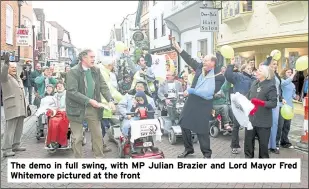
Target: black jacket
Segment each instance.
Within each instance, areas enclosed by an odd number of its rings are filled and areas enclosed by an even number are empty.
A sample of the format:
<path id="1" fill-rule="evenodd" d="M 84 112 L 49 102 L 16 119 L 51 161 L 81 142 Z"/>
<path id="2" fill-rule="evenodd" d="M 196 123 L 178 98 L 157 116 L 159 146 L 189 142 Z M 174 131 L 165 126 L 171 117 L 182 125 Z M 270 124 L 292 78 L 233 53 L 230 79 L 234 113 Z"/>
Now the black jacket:
<path id="1" fill-rule="evenodd" d="M 276 107 L 277 105 L 277 92 L 276 87 L 272 80 L 265 80 L 261 82 L 257 80 L 252 83 L 252 84 L 249 92 L 247 96 L 250 101 L 252 98 L 256 98 L 265 101 L 265 107 L 259 107 L 255 115 L 251 116 L 250 117 L 250 121 L 252 124 L 252 126 L 259 127 L 269 127 L 269 129 L 272 125 L 272 109 Z M 260 92 L 257 92 L 257 90 L 260 86 Z"/>

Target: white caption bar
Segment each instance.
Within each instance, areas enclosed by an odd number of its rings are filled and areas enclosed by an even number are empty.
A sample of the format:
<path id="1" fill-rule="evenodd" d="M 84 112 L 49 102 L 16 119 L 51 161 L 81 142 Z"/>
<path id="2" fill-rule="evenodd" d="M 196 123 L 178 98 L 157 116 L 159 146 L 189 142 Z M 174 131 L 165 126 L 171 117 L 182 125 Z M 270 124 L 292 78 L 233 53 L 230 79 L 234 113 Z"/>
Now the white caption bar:
<path id="1" fill-rule="evenodd" d="M 301 174 L 301 159 L 156 159 L 88 159 L 8 159 L 8 182 L 13 183 L 28 183 L 32 182 L 41 183 L 128 183 L 132 182 L 149 183 L 204 183 L 209 183 L 213 182 L 218 183 L 265 183 L 269 182 L 274 183 L 291 183 L 300 182 Z"/>

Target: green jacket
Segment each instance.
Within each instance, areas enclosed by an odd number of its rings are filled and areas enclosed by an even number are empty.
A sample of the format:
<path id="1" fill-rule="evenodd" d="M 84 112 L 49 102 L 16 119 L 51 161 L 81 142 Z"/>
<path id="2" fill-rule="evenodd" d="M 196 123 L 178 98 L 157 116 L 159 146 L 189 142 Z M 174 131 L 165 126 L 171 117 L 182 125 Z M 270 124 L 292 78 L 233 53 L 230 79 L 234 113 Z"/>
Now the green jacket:
<path id="1" fill-rule="evenodd" d="M 36 70 L 35 70 L 31 72 L 30 77 L 32 86 L 35 87 L 36 83 L 35 85 L 35 81 L 36 77 L 40 76 L 42 73 Z"/>
<path id="2" fill-rule="evenodd" d="M 46 77 L 41 74 L 41 75 L 35 78 L 35 83 L 36 83 L 39 95 L 42 97 L 44 96 L 46 86 L 45 85 L 45 79 Z M 55 86 L 57 82 L 58 81 L 54 78 L 52 77 L 50 78 L 49 79 L 49 84 L 52 84 L 55 88 Z"/>
<path id="3" fill-rule="evenodd" d="M 222 84 L 220 91 L 216 94 L 221 93 L 222 95 L 215 96 L 213 101 L 213 105 L 222 105 L 227 104 L 225 105 L 229 104 L 229 92 L 232 85 L 232 84 L 227 81 L 225 81 L 223 85 Z"/>
<path id="4" fill-rule="evenodd" d="M 87 84 L 84 71 L 80 63 L 72 68 L 67 74 L 66 80 L 67 78 L 66 101 L 66 112 L 68 117 L 70 121 L 79 123 L 83 123 L 85 116 L 86 107 L 91 106 L 89 103 L 90 98 L 86 96 L 87 92 Z M 102 102 L 101 95 L 106 99 L 109 103 L 112 99 L 108 86 L 105 81 L 99 69 L 100 68 L 92 67 L 91 70 L 93 79 L 95 83 L 94 88 L 94 99 L 98 102 Z M 103 114 L 103 109 L 98 109 L 98 117 L 100 121 Z"/>

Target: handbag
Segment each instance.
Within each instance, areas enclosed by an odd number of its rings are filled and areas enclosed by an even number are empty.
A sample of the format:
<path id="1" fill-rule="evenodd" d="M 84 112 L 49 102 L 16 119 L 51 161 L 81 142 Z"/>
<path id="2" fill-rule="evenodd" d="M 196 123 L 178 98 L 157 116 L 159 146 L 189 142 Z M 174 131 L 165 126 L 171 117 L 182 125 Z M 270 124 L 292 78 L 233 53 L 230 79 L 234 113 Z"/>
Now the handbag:
<path id="1" fill-rule="evenodd" d="M 32 112 L 29 104 L 27 107 L 27 117 L 31 116 L 32 114 Z"/>

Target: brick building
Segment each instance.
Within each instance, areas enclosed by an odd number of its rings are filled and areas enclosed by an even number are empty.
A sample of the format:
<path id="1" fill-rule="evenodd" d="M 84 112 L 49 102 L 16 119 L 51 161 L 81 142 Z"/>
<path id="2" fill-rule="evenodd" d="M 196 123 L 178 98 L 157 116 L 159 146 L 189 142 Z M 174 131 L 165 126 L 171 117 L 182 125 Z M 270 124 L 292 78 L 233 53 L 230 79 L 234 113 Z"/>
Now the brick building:
<path id="1" fill-rule="evenodd" d="M 20 53 L 21 61 L 25 60 L 32 60 L 33 58 L 33 48 L 32 35 L 33 15 L 32 2 L 30 1 L 24 1 L 23 5 L 21 7 L 21 27 L 24 27 L 29 29 L 30 36 L 29 39 L 29 46 L 21 47 L 20 49 Z"/>
<path id="2" fill-rule="evenodd" d="M 17 52 L 16 39 L 16 30 L 18 26 L 18 2 L 16 1 L 1 1 L 1 56 L 2 58 L 3 53 L 8 52 L 12 53 L 11 54 L 10 60 L 14 60 L 14 58 L 18 56 Z"/>

